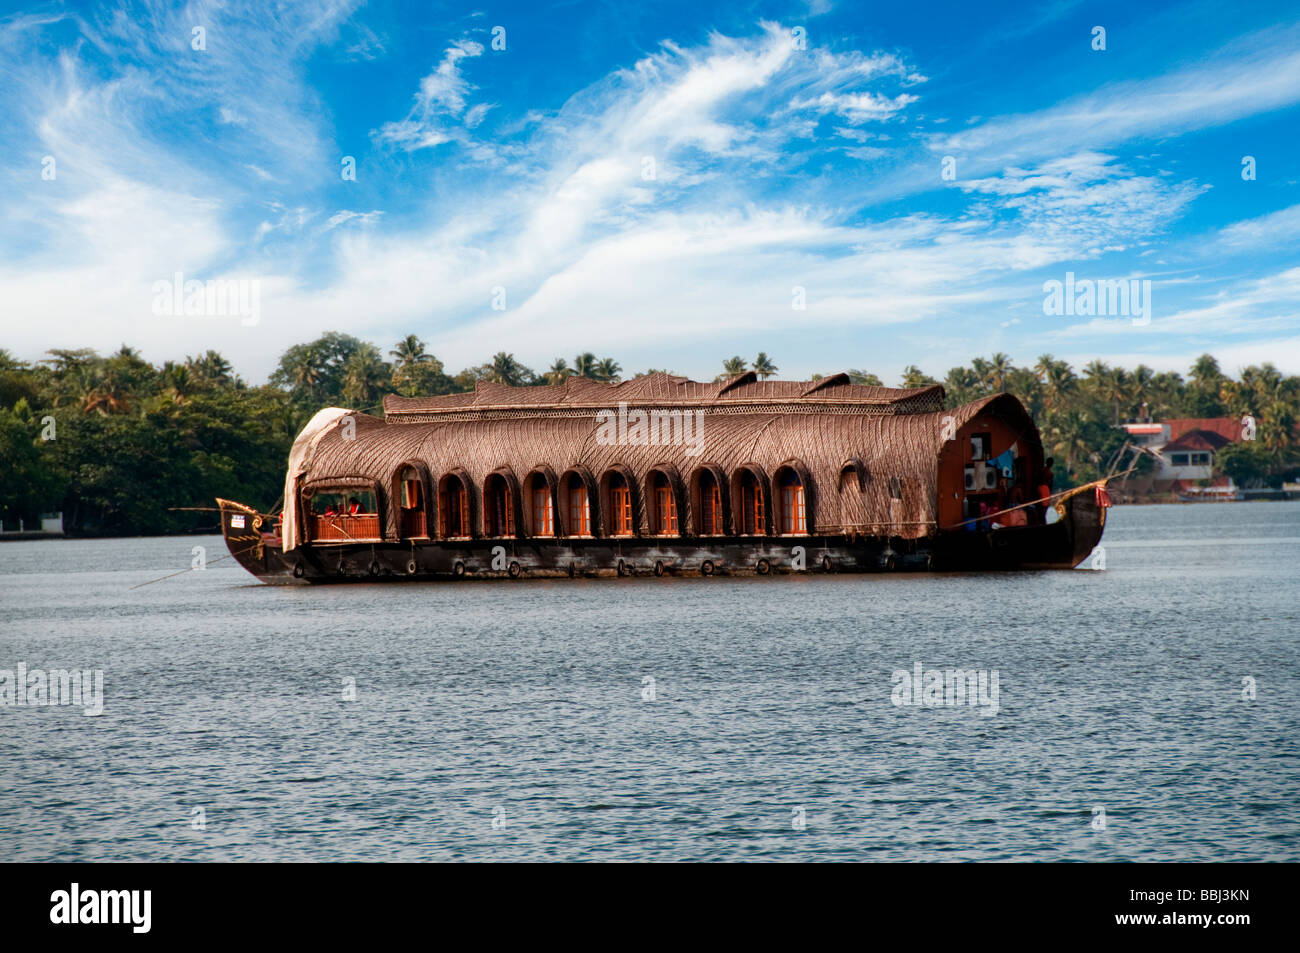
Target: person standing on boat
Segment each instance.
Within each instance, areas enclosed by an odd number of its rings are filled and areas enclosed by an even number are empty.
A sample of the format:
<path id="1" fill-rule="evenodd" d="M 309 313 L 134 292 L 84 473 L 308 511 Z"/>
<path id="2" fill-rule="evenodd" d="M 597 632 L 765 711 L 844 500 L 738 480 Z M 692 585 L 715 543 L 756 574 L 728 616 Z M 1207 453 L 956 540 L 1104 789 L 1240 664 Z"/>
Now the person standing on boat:
<path id="1" fill-rule="evenodd" d="M 1038 489 L 1038 496 L 1041 501 L 1043 519 L 1046 523 L 1047 511 L 1052 507 L 1049 499 L 1053 493 L 1054 481 L 1054 475 L 1053 470 L 1054 458 L 1047 457 L 1041 474 Z"/>

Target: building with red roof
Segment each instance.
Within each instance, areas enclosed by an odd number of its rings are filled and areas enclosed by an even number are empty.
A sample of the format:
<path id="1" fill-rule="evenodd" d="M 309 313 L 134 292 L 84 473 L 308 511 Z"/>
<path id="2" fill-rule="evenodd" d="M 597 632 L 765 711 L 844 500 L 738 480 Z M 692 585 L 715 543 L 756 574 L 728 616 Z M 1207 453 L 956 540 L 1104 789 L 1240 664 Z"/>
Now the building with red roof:
<path id="1" fill-rule="evenodd" d="M 1222 449 L 1246 437 L 1246 425 L 1240 418 L 1181 418 L 1158 422 L 1131 423 L 1123 425 L 1133 443 L 1152 451 L 1158 461 L 1156 469 L 1148 479 L 1149 485 L 1145 492 L 1206 493 L 1216 495 L 1235 494 L 1236 488 L 1228 476 L 1216 472 L 1216 456 Z"/>

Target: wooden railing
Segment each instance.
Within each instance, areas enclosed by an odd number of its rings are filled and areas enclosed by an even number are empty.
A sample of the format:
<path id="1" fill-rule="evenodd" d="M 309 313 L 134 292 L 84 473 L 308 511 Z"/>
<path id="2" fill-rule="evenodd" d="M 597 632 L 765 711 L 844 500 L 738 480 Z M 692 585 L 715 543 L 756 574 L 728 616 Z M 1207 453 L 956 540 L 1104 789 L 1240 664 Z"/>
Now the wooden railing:
<path id="1" fill-rule="evenodd" d="M 401 534 L 403 539 L 428 537 L 426 513 L 420 509 L 401 509 Z"/>
<path id="2" fill-rule="evenodd" d="M 381 531 L 378 514 L 357 514 L 355 515 L 323 515 L 310 517 L 310 537 L 312 541 L 340 541 L 381 539 Z"/>

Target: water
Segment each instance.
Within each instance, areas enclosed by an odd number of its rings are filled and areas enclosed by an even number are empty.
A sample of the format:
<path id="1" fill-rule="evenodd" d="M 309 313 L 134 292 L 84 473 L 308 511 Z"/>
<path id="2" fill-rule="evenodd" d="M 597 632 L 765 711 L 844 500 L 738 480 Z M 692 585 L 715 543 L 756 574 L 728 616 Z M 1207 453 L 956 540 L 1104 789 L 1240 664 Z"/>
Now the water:
<path id="1" fill-rule="evenodd" d="M 193 545 L 224 555 L 218 538 L 0 543 L 0 668 L 103 668 L 106 710 L 93 718 L 72 707 L 0 707 L 0 847 L 6 860 L 834 859 L 851 860 L 1300 860 L 1297 739 L 1300 502 L 1117 508 L 1106 531 L 1106 572 L 443 583 L 293 588 L 263 587 L 228 561 L 133 591 L 127 587 L 189 565 Z M 892 672 L 914 664 L 999 671 L 999 709 L 894 706 Z M 343 701 L 343 679 L 355 679 L 356 701 Z M 1242 698 L 1245 677 L 1255 678 L 1257 698 Z M 643 678 L 654 678 L 655 700 L 643 700 Z"/>

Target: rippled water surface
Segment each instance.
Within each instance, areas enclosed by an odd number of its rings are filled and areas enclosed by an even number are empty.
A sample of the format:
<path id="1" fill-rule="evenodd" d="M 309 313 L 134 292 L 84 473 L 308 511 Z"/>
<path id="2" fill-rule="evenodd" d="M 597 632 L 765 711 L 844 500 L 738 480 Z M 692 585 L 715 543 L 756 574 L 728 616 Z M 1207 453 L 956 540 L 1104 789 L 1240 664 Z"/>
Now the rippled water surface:
<path id="1" fill-rule="evenodd" d="M 262 586 L 226 559 L 218 537 L 0 543 L 0 667 L 103 669 L 106 710 L 93 718 L 72 707 L 0 707 L 0 842 L 7 860 L 756 859 L 797 860 L 1134 860 L 1299 859 L 1300 502 L 1117 508 L 1106 531 L 1106 570 L 973 576 L 922 575 L 432 583 L 286 588 Z M 923 667 L 998 670 L 999 708 L 894 706 L 892 672 Z M 192 546 L 206 545 L 211 566 L 132 591 L 128 587 L 190 565 Z M 345 679 L 355 679 L 356 700 L 343 701 Z M 1256 698 L 1243 698 L 1243 678 L 1254 678 Z"/>

